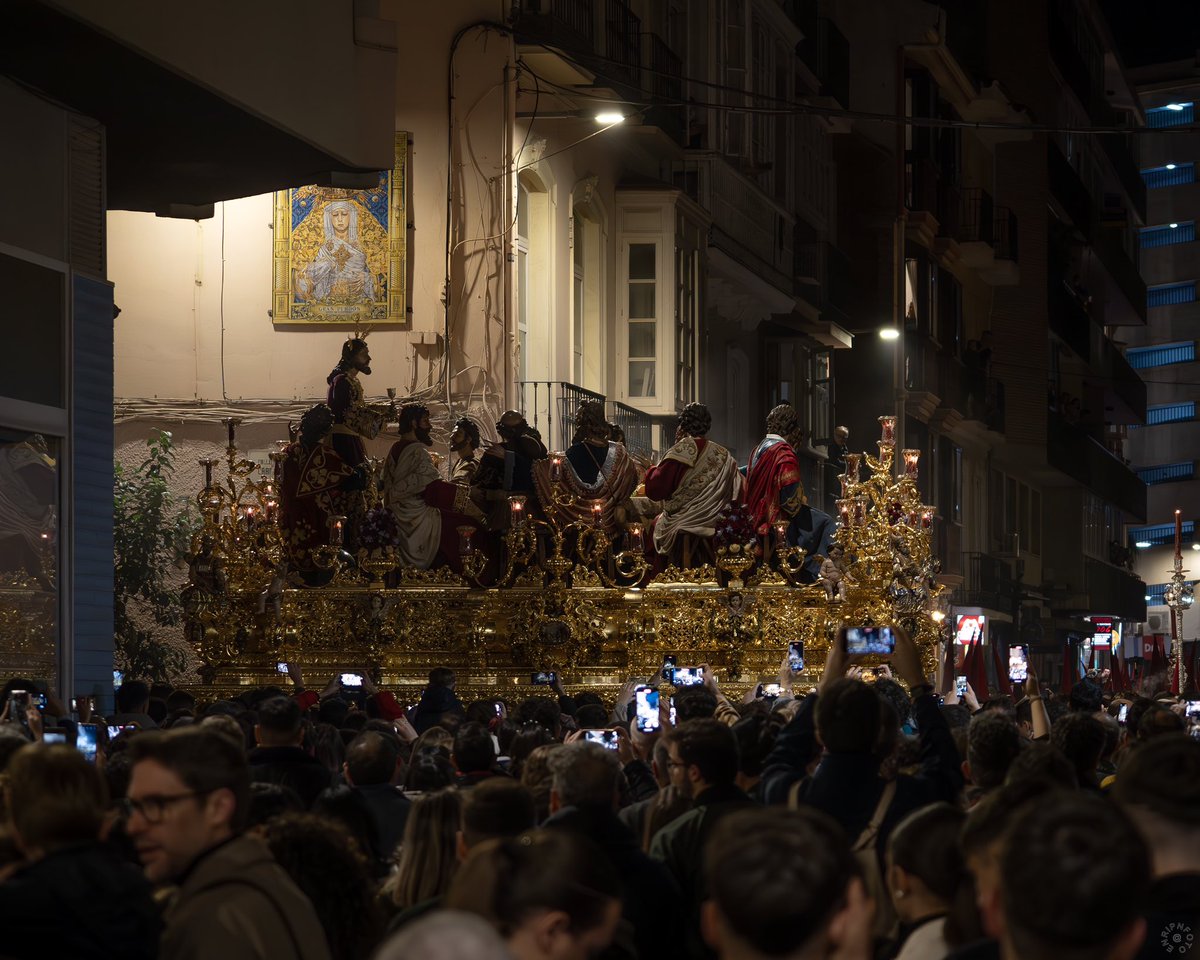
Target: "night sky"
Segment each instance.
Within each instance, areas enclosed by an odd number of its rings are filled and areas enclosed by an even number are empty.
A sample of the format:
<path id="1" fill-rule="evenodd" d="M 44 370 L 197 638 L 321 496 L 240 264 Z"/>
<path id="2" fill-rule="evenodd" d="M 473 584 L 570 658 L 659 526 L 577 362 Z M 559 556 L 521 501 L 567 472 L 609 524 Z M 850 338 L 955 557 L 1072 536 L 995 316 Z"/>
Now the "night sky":
<path id="1" fill-rule="evenodd" d="M 1200 0 L 1101 0 L 1101 4 L 1126 66 L 1130 68 L 1154 63 L 1174 61 L 1194 58 L 1200 45 Z"/>

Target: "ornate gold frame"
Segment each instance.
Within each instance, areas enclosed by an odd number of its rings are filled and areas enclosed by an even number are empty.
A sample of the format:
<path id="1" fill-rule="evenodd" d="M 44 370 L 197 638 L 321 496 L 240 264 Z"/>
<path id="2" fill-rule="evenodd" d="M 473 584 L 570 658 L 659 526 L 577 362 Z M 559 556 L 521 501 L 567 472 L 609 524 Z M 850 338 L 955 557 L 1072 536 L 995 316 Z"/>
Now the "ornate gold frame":
<path id="1" fill-rule="evenodd" d="M 312 212 L 304 217 L 315 216 L 326 202 L 337 199 L 358 201 L 363 207 L 362 197 L 375 191 L 309 186 L 275 192 L 273 222 L 273 276 L 272 319 L 274 324 L 339 325 L 363 325 L 375 323 L 407 323 L 407 177 L 408 133 L 398 131 L 395 136 L 395 159 L 393 169 L 379 173 L 386 181 L 388 219 L 385 251 L 381 257 L 373 245 L 374 260 L 386 269 L 387 287 L 386 300 L 339 299 L 331 298 L 325 301 L 298 302 L 293 294 L 295 268 L 292 205 L 297 198 L 311 197 Z"/>

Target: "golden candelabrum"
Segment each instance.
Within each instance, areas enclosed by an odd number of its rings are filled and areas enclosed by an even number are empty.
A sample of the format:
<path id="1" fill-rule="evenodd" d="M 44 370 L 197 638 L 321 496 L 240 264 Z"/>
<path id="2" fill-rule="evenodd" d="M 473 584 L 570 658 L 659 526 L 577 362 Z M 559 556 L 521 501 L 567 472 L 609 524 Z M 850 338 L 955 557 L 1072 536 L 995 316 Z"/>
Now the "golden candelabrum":
<path id="1" fill-rule="evenodd" d="M 334 672 L 366 667 L 382 682 L 416 695 L 434 665 L 454 668 L 464 695 L 527 697 L 531 671 L 554 668 L 566 674 L 568 685 L 615 689 L 632 677 L 656 676 L 665 654 L 675 654 L 679 663 L 709 663 L 736 690 L 777 674 L 789 641 L 805 640 L 807 671 L 800 683 L 814 682 L 839 625 L 899 623 L 915 639 L 932 674 L 940 638 L 938 566 L 931 542 L 934 509 L 920 501 L 917 451 L 904 450 L 897 470 L 893 417 L 882 417 L 878 456 L 848 455 L 838 506 L 836 541 L 842 556 L 812 558 L 787 542 L 787 523 L 781 520 L 763 537 L 720 543 L 712 566 L 683 570 L 671 566 L 655 575 L 644 551 L 651 530 L 642 523 L 606 523 L 603 502 L 578 498 L 563 481 L 564 457 L 551 454 L 549 503 L 536 503 L 517 493 L 509 497 L 509 524 L 502 536 L 464 525 L 456 527 L 461 572 L 407 568 L 390 545 L 349 554 L 344 547 L 346 517 L 331 517 L 328 544 L 311 551 L 312 566 L 325 573 L 324 586 L 305 586 L 285 567 L 276 482 L 252 476 L 257 466 L 237 456 L 236 421 L 230 421 L 225 482 L 213 480 L 214 461 L 204 461 L 207 479 L 199 500 L 203 523 L 193 542 L 190 583 L 184 595 L 189 634 L 203 663 L 202 676 L 210 695 L 225 695 L 244 685 L 274 682 L 276 661 L 297 659 L 316 685 Z M 370 461 L 367 505 L 379 509 L 379 461 Z M 824 576 L 814 581 L 813 569 L 819 561 Z"/>

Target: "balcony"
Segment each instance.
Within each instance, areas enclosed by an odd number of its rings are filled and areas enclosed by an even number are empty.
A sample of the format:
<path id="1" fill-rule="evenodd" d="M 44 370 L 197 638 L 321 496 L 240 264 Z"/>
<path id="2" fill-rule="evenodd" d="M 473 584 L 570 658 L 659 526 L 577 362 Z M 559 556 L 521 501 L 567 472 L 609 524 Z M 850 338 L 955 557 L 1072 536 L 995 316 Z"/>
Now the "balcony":
<path id="1" fill-rule="evenodd" d="M 712 241 L 715 246 L 779 290 L 790 294 L 794 292 L 794 217 L 765 192 L 717 153 L 691 152 L 685 160 L 672 162 L 669 169 L 672 182 L 712 216 Z"/>
<path id="2" fill-rule="evenodd" d="M 1111 281 L 1109 294 L 1106 298 L 1111 309 L 1104 318 L 1107 325 L 1120 325 L 1147 324 L 1146 284 L 1137 267 L 1121 243 L 1119 232 L 1114 229 L 1099 228 L 1093 231 L 1090 239 L 1093 248 Z M 1127 310 L 1120 310 L 1120 301 L 1117 296 L 1124 300 Z"/>
<path id="3" fill-rule="evenodd" d="M 1146 183 L 1134 158 L 1127 135 L 1108 134 L 1096 137 L 1113 170 L 1117 180 L 1134 210 L 1138 222 L 1145 223 L 1147 211 L 1147 194 Z M 1114 126 L 1119 125 L 1121 121 L 1117 112 L 1105 107 L 1105 113 L 1109 117 L 1108 124 Z"/>
<path id="4" fill-rule="evenodd" d="M 531 40 L 564 47 L 576 52 L 592 52 L 595 47 L 595 15 L 594 0 L 520 0 L 514 5 L 516 34 L 519 41 Z"/>
<path id="5" fill-rule="evenodd" d="M 800 45 L 800 56 L 820 82 L 820 96 L 830 98 L 843 108 L 849 108 L 850 65 L 849 42 L 834 22 L 824 17 L 818 16 L 800 25 L 806 36 Z"/>
<path id="6" fill-rule="evenodd" d="M 1079 22 L 1079 14 L 1073 0 L 1053 0 L 1047 6 L 1049 22 L 1049 46 L 1052 59 L 1090 117 L 1095 118 L 1095 110 L 1100 101 L 1099 97 L 1103 76 L 1091 68 L 1078 49 L 1075 40 L 1078 33 L 1090 29 L 1086 24 Z"/>
<path id="7" fill-rule="evenodd" d="M 1142 622 L 1146 619 L 1146 584 L 1138 577 L 1118 567 L 1087 556 L 1084 570 L 1086 590 L 1092 607 L 1091 613 L 1109 614 L 1127 621 Z"/>
<path id="8" fill-rule="evenodd" d="M 960 588 L 962 605 L 983 607 L 988 609 L 1006 611 L 1012 607 L 1016 588 L 1010 563 L 1005 559 L 981 552 L 964 552 L 963 557 L 964 580 Z"/>
<path id="9" fill-rule="evenodd" d="M 686 144 L 686 108 L 683 104 L 683 64 L 680 58 L 660 36 L 646 32 L 642 37 L 643 42 L 642 61 L 645 67 L 643 88 L 664 104 L 648 107 L 644 119 L 645 123 L 657 126 L 666 132 L 680 145 Z"/>
<path id="10" fill-rule="evenodd" d="M 1047 460 L 1050 465 L 1138 520 L 1143 520 L 1146 515 L 1146 487 L 1127 464 L 1115 457 L 1083 428 L 1066 422 L 1055 410 L 1048 413 L 1047 436 Z"/>
<path id="11" fill-rule="evenodd" d="M 615 78 L 635 85 L 639 82 L 642 63 L 641 35 L 641 20 L 623 0 L 605 0 L 604 39 L 605 58 L 614 62 L 606 65 L 607 73 Z"/>
<path id="12" fill-rule="evenodd" d="M 1091 364 L 1091 330 L 1094 325 L 1092 318 L 1078 297 L 1068 289 L 1065 273 L 1052 267 L 1049 276 L 1047 294 L 1047 305 L 1050 328 L 1083 362 Z"/>
<path id="13" fill-rule="evenodd" d="M 795 255 L 795 277 L 797 281 L 797 294 L 832 320 L 844 326 L 847 318 L 843 308 L 847 305 L 850 286 L 850 267 L 849 258 L 833 244 L 826 241 L 796 243 Z"/>
<path id="14" fill-rule="evenodd" d="M 1104 386 L 1106 408 L 1112 408 L 1112 413 L 1106 416 L 1106 421 L 1110 423 L 1140 424 L 1145 422 L 1147 409 L 1147 385 L 1131 366 L 1121 351 L 1104 334 L 1102 329 L 1094 325 L 1093 337 L 1099 340 L 1093 351 L 1092 368 L 1099 376 Z"/>
<path id="15" fill-rule="evenodd" d="M 538 430 L 549 449 L 564 451 L 573 443 L 579 406 L 585 402 L 594 401 L 605 405 L 607 419 L 621 428 L 625 435 L 626 445 L 630 451 L 643 456 L 654 454 L 653 435 L 653 422 L 648 414 L 622 403 L 606 401 L 605 395 L 567 382 L 555 381 L 521 381 L 517 384 L 521 402 L 520 407 L 531 426 Z"/>
<path id="16" fill-rule="evenodd" d="M 1090 235 L 1093 226 L 1092 199 L 1088 190 L 1077 172 L 1064 155 L 1060 147 L 1054 140 L 1050 139 L 1047 143 L 1048 155 L 1048 175 L 1050 191 L 1079 231 L 1085 236 Z"/>

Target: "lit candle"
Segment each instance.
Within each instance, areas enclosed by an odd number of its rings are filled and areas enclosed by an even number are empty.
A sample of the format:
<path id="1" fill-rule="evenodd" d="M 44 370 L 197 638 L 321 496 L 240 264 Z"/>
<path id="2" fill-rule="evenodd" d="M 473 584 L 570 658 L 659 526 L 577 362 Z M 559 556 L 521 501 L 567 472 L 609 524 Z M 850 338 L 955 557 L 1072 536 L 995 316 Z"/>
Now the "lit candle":
<path id="1" fill-rule="evenodd" d="M 892 446 L 895 442 L 895 436 L 896 416 L 879 416 L 878 421 L 881 425 L 881 437 L 880 444 L 887 446 Z"/>
<path id="2" fill-rule="evenodd" d="M 836 502 L 840 521 L 843 526 L 848 526 L 850 522 L 851 500 L 847 499 L 838 499 Z"/>
<path id="3" fill-rule="evenodd" d="M 1181 510 L 1175 509 L 1175 556 L 1181 559 L 1181 543 L 1182 529 Z"/>
<path id="4" fill-rule="evenodd" d="M 846 462 L 846 475 L 850 481 L 855 483 L 859 482 L 860 478 L 861 454 L 853 453 L 847 453 L 845 458 Z"/>
<path id="5" fill-rule="evenodd" d="M 243 509 L 244 516 L 247 524 L 248 525 L 252 524 L 255 512 L 255 508 L 251 505 L 246 505 Z"/>
<path id="6" fill-rule="evenodd" d="M 644 550 L 643 530 L 641 524 L 633 524 L 630 529 L 631 547 L 639 552 Z"/>
<path id="7" fill-rule="evenodd" d="M 457 526 L 459 552 L 460 556 L 465 558 L 471 555 L 474 550 L 472 539 L 475 528 L 467 525 Z"/>
<path id="8" fill-rule="evenodd" d="M 594 501 L 591 508 L 592 514 L 593 525 L 598 528 L 602 525 L 602 520 L 603 506 L 601 501 Z"/>
<path id="9" fill-rule="evenodd" d="M 515 527 L 519 527 L 523 524 L 525 515 L 524 508 L 526 497 L 522 495 L 512 495 L 509 497 L 511 526 Z"/>
<path id="10" fill-rule="evenodd" d="M 551 456 L 550 469 L 550 478 L 552 482 L 557 482 L 561 479 L 562 473 L 562 456 L 556 453 Z"/>
<path id="11" fill-rule="evenodd" d="M 918 466 L 920 455 L 920 450 L 914 449 L 904 449 L 902 453 L 905 471 L 905 475 L 911 478 L 916 479 L 918 475 Z"/>
<path id="12" fill-rule="evenodd" d="M 274 520 L 277 506 L 277 501 L 272 498 L 265 500 L 265 516 L 268 521 Z"/>
<path id="13" fill-rule="evenodd" d="M 332 518 L 330 522 L 331 526 L 331 544 L 336 547 L 341 547 L 343 544 L 345 516 L 338 515 Z"/>
<path id="14" fill-rule="evenodd" d="M 856 523 L 861 524 L 865 522 L 866 508 L 866 502 L 864 496 L 859 496 L 854 499 L 855 507 L 855 517 Z"/>
<path id="15" fill-rule="evenodd" d="M 932 524 L 936 510 L 935 506 L 927 505 L 923 505 L 920 512 L 922 528 L 929 528 Z"/>
<path id="16" fill-rule="evenodd" d="M 786 547 L 786 541 L 788 526 L 787 522 L 782 521 L 774 523 L 775 539 L 776 547 L 781 549 Z"/>

